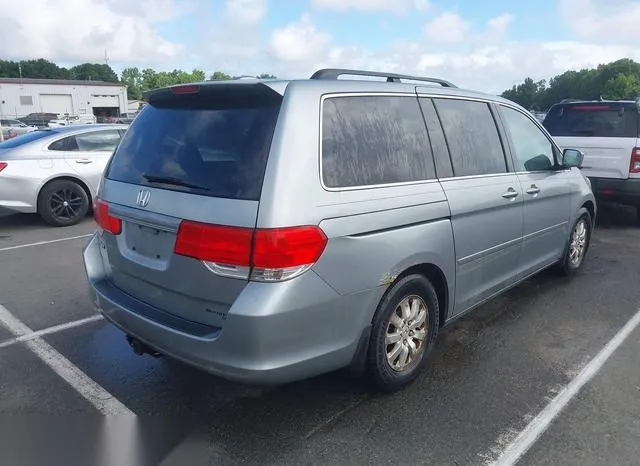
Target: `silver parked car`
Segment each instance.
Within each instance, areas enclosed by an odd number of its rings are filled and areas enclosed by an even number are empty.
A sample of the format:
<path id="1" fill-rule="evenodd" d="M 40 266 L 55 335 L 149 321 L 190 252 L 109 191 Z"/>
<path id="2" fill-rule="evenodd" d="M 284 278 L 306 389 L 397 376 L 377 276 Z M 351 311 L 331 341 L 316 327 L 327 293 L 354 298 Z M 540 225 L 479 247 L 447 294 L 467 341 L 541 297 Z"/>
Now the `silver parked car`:
<path id="1" fill-rule="evenodd" d="M 508 100 L 459 89 L 443 80 L 349 70 L 321 70 L 310 79 L 291 81 L 228 81 L 176 86 L 153 91 L 109 163 L 98 193 L 96 217 L 100 227 L 83 252 L 92 300 L 108 320 L 124 331 L 135 352 L 169 356 L 229 379 L 262 384 L 285 383 L 350 366 L 358 372 L 366 371 L 381 390 L 396 390 L 414 379 L 424 367 L 441 327 L 550 265 L 570 275 L 583 264 L 597 209 L 589 184 L 580 171 L 581 153 L 569 149 L 562 153 L 533 115 Z M 381 76 L 388 82 L 338 78 L 341 74 Z"/>
<path id="2" fill-rule="evenodd" d="M 0 131 L 2 131 L 3 139 L 7 140 L 24 134 L 33 131 L 37 130 L 37 127 L 28 125 L 18 120 L 12 119 L 0 119 Z"/>
<path id="3" fill-rule="evenodd" d="M 127 125 L 76 125 L 69 127 L 37 130 L 0 143 L 0 207 L 24 213 L 38 213 L 48 223 L 55 226 L 68 226 L 76 223 L 85 217 L 90 208 L 106 164 L 127 128 Z"/>

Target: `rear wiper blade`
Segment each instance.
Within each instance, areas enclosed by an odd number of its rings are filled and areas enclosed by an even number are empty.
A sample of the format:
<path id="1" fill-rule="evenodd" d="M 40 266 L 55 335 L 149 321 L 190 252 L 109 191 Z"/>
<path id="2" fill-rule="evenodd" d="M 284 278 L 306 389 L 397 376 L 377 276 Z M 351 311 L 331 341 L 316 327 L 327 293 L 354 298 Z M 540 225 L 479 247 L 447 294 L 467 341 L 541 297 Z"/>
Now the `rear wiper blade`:
<path id="1" fill-rule="evenodd" d="M 207 191 L 211 191 L 207 188 L 202 186 L 189 183 L 184 181 L 177 178 L 153 175 L 143 175 L 143 177 L 147 182 L 154 183 L 158 183 L 171 185 L 200 190 Z"/>

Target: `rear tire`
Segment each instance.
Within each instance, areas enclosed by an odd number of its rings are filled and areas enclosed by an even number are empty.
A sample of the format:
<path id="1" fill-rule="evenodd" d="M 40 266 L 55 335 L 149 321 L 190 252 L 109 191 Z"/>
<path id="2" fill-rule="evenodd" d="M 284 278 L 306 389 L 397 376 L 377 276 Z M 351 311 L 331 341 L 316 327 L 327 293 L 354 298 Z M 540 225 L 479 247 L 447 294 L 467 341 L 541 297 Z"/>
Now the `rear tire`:
<path id="1" fill-rule="evenodd" d="M 570 276 L 576 273 L 578 269 L 582 266 L 586 257 L 590 244 L 593 226 L 591 215 L 587 209 L 581 207 L 578 218 L 572 227 L 571 232 L 565 250 L 563 257 L 557 265 L 558 272 L 565 276 Z"/>
<path id="2" fill-rule="evenodd" d="M 375 386 L 379 391 L 390 392 L 397 391 L 412 382 L 426 367 L 428 356 L 436 341 L 439 328 L 439 305 L 436 291 L 428 279 L 421 275 L 415 274 L 404 277 L 392 286 L 380 303 L 374 317 L 368 352 L 367 371 Z"/>
<path id="3" fill-rule="evenodd" d="M 46 184 L 42 189 L 38 198 L 38 212 L 42 219 L 48 224 L 57 227 L 62 227 L 74 225 L 84 218 L 85 218 L 89 209 L 89 198 L 83 187 L 76 182 L 69 180 L 55 180 Z"/>

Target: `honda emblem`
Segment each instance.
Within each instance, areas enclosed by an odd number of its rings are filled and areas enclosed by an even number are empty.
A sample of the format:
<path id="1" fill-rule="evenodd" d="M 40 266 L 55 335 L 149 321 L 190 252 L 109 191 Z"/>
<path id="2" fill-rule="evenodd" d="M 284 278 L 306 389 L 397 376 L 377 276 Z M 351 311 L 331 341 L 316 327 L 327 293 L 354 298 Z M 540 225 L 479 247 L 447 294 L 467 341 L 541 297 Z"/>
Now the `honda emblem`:
<path id="1" fill-rule="evenodd" d="M 149 204 L 150 196 L 150 192 L 149 190 L 141 189 L 138 193 L 136 202 L 139 207 L 145 207 Z"/>

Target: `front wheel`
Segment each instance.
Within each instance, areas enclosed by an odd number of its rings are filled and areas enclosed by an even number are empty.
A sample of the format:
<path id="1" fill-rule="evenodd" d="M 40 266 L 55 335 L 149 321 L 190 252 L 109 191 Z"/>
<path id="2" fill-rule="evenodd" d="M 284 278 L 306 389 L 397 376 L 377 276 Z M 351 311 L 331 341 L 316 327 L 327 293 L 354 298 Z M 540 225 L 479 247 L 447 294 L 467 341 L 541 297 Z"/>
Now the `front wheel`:
<path id="1" fill-rule="evenodd" d="M 428 279 L 418 274 L 404 277 L 391 287 L 379 305 L 374 318 L 368 353 L 368 372 L 377 388 L 383 391 L 390 392 L 396 391 L 413 381 L 423 370 L 426 364 L 428 355 L 436 341 L 439 327 L 439 305 L 436 291 Z"/>
<path id="2" fill-rule="evenodd" d="M 54 180 L 43 187 L 38 199 L 38 212 L 44 221 L 53 226 L 59 227 L 70 226 L 76 224 L 86 216 L 89 209 L 89 198 L 82 186 L 75 182 L 70 180 Z"/>
<path id="3" fill-rule="evenodd" d="M 559 271 L 564 275 L 569 276 L 576 272 L 582 265 L 585 259 L 590 243 L 592 231 L 592 221 L 590 213 L 586 209 L 582 208 L 577 219 L 572 228 L 567 246 L 562 259 L 558 264 Z"/>

